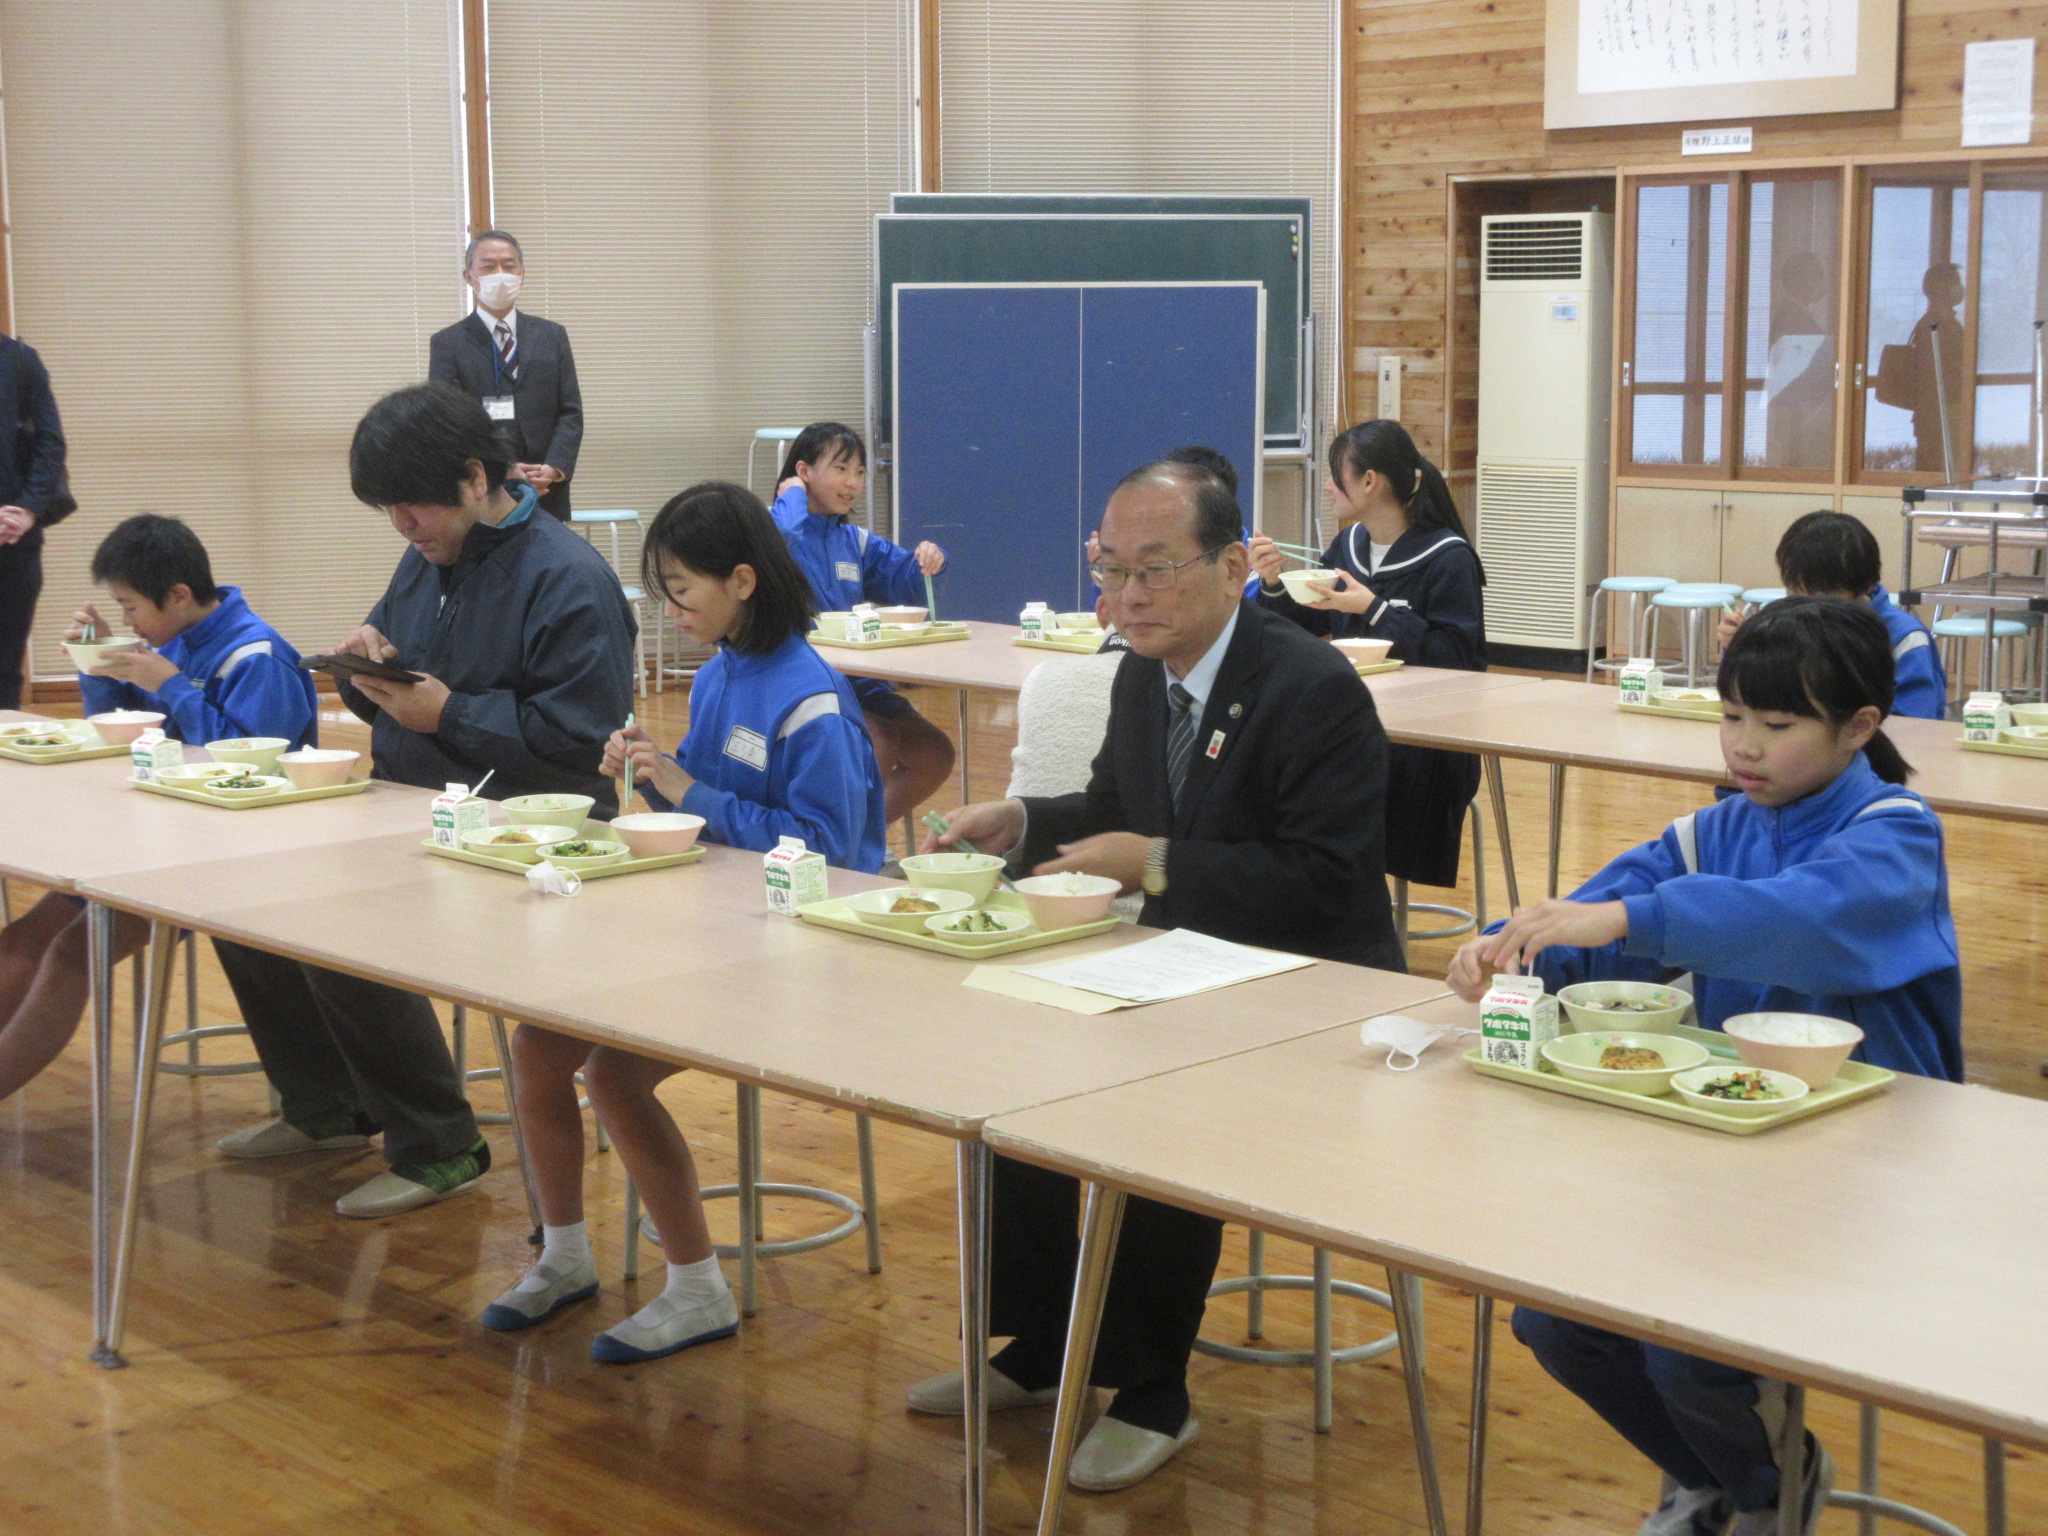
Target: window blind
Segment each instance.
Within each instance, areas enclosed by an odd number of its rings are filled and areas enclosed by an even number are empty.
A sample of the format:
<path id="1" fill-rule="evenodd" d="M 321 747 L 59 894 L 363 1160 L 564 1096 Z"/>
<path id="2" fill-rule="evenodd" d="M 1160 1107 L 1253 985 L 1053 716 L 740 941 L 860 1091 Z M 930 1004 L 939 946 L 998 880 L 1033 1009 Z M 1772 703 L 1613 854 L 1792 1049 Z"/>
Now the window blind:
<path id="1" fill-rule="evenodd" d="M 940 158 L 942 191 L 1300 196 L 1312 199 L 1316 249 L 1312 303 L 1318 318 L 1318 392 L 1326 418 L 1333 406 L 1338 363 L 1334 281 L 1339 253 L 1333 190 L 1337 153 L 1336 37 L 1332 0 L 946 0 L 939 6 Z"/>
<path id="2" fill-rule="evenodd" d="M 65 422 L 78 512 L 49 535 L 32 662 L 39 676 L 69 671 L 57 644 L 76 604 L 92 592 L 85 571 L 98 540 L 118 520 L 145 509 L 183 516 L 209 545 L 217 579 L 244 587 L 252 605 L 300 648 L 324 649 L 369 611 L 404 547 L 383 518 L 350 496 L 345 455 L 356 420 L 377 395 L 425 377 L 427 335 L 459 314 L 463 210 L 456 0 L 389 0 L 340 7 L 315 0 L 152 0 L 146 25 L 120 0 L 4 0 L 0 29 L 17 332 L 45 356 Z"/>
<path id="3" fill-rule="evenodd" d="M 908 10 L 905 0 L 587 0 L 572 7 L 544 0 L 492 0 L 488 11 L 495 222 L 522 241 L 528 275 L 521 304 L 568 327 L 584 396 L 586 431 L 574 491 L 578 508 L 632 508 L 648 518 L 679 489 L 704 478 L 744 479 L 753 432 L 831 418 L 863 427 L 863 329 L 872 311 L 872 216 L 912 180 Z M 769 498 L 781 444 L 762 447 L 753 484 Z"/>

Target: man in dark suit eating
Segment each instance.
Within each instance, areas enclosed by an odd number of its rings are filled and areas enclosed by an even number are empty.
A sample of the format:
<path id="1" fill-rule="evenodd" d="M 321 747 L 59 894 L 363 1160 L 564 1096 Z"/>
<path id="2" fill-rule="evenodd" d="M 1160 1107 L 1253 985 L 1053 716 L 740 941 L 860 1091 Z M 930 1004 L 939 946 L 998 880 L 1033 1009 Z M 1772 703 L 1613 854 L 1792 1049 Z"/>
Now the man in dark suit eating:
<path id="1" fill-rule="evenodd" d="M 482 400 L 512 466 L 510 478 L 534 486 L 541 509 L 566 522 L 570 514 L 569 481 L 574 474 L 583 431 L 583 411 L 573 356 L 564 326 L 515 308 L 524 280 L 522 251 L 513 236 L 492 229 L 473 238 L 466 252 L 464 278 L 477 299 L 473 314 L 430 337 L 429 377 Z"/>
<path id="2" fill-rule="evenodd" d="M 1163 461 L 1132 472 L 1109 498 L 1094 569 L 1110 621 L 1131 646 L 1116 675 L 1106 736 L 1083 793 L 985 803 L 955 811 L 941 847 L 961 838 L 1041 874 L 1081 870 L 1145 892 L 1143 923 L 1327 959 L 1403 971 L 1384 875 L 1383 826 L 1388 744 L 1370 697 L 1347 659 L 1328 644 L 1243 599 L 1250 564 L 1236 500 L 1218 479 L 1197 467 Z M 1149 1475 L 1197 1435 L 1185 1374 L 1220 1250 L 1221 1221 L 1134 1197 L 1126 1209 L 1095 1362 L 1094 1381 L 1118 1395 L 1074 1456 L 1071 1482 L 1091 1492 L 1126 1487 Z M 991 1333 L 1013 1338 L 989 1365 L 990 1409 L 1050 1402 L 1056 1392 L 1077 1253 L 1078 1185 L 1074 1179 L 998 1157 L 994 1177 Z M 913 1410 L 962 1413 L 962 1379 L 955 1372 L 912 1387 Z"/>

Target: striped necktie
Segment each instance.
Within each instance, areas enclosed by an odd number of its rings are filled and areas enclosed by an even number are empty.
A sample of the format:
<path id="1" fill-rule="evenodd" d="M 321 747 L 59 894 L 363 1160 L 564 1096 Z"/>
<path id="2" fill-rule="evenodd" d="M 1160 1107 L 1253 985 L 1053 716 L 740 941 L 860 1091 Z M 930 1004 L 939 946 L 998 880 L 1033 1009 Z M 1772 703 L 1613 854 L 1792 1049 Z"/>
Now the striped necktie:
<path id="1" fill-rule="evenodd" d="M 501 372 L 506 377 L 516 380 L 518 375 L 517 348 L 515 336 L 511 328 L 501 320 L 496 323 L 496 341 Z"/>
<path id="2" fill-rule="evenodd" d="M 1197 725 L 1193 709 L 1193 695 L 1180 683 L 1170 683 L 1168 691 L 1169 705 L 1169 729 L 1167 747 L 1167 768 L 1170 789 L 1176 809 L 1192 755 Z"/>

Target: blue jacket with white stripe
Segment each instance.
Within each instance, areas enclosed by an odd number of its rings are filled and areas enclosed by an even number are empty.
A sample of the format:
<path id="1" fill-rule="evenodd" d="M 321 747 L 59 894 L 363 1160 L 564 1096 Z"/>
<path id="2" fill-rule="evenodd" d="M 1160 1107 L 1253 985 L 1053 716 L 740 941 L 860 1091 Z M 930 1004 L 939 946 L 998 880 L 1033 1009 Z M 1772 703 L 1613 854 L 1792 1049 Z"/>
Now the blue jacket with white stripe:
<path id="1" fill-rule="evenodd" d="M 154 693 L 112 678 L 80 674 L 79 683 L 86 714 L 123 710 L 152 710 L 166 714 L 166 734 L 193 745 L 234 738 L 263 736 L 289 739 L 294 748 L 317 745 L 317 698 L 313 676 L 300 667 L 298 653 L 269 625 L 253 613 L 236 587 L 222 586 L 216 609 L 166 644 L 157 653 L 180 669 Z"/>
<path id="2" fill-rule="evenodd" d="M 1549 990 L 1595 978 L 1667 981 L 1691 971 L 1700 1024 L 1716 1029 L 1731 1015 L 1756 1011 L 1802 1012 L 1845 1019 L 1865 1031 L 1856 1057 L 1890 1069 L 1961 1081 L 1961 981 L 1939 820 L 1918 795 L 1881 780 L 1861 753 L 1831 785 L 1790 805 L 1767 809 L 1736 792 L 1674 823 L 1661 837 L 1623 854 L 1570 896 L 1573 901 L 1626 903 L 1628 937 L 1601 948 L 1550 947 L 1535 966 Z"/>
<path id="3" fill-rule="evenodd" d="M 790 486 L 777 499 L 770 510 L 822 611 L 848 612 L 856 603 L 922 605 L 926 599 L 924 579 L 914 554 L 854 523 L 851 519 L 810 513 L 806 489 L 799 484 Z"/>
<path id="4" fill-rule="evenodd" d="M 880 771 L 852 687 L 799 633 L 766 656 L 749 655 L 721 642 L 717 654 L 698 671 L 690 693 L 690 727 L 674 758 L 695 781 L 676 808 L 706 819 L 705 837 L 731 846 L 766 852 L 783 836 L 795 836 L 836 866 L 874 874 L 885 859 L 886 816 Z M 640 786 L 650 806 L 672 808 L 651 786 Z"/>
<path id="5" fill-rule="evenodd" d="M 1911 612 L 1898 606 L 1881 584 L 1870 592 L 1869 607 L 1885 624 L 1891 640 L 1895 669 L 1895 691 L 1893 712 L 1902 716 L 1935 719 L 1945 718 L 1948 686 L 1940 655 L 1926 626 Z"/>

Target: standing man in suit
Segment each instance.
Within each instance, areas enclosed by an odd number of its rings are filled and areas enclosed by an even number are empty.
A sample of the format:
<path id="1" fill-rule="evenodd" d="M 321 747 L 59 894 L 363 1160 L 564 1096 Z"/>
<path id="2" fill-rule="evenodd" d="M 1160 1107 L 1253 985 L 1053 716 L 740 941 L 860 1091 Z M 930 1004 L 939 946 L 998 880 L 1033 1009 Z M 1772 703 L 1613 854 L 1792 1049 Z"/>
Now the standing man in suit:
<path id="1" fill-rule="evenodd" d="M 0 434 L 13 427 L 12 442 L 0 440 L 0 708 L 18 709 L 22 698 L 25 652 L 43 580 L 41 557 L 44 531 L 75 509 L 66 477 L 66 444 L 47 369 L 34 349 L 16 338 L 0 335 Z"/>
<path id="2" fill-rule="evenodd" d="M 473 238 L 466 252 L 464 278 L 476 296 L 471 316 L 432 335 L 428 376 L 482 400 L 512 465 L 511 478 L 534 486 L 541 509 L 566 522 L 570 515 L 569 481 L 573 477 L 583 432 L 582 402 L 566 328 L 540 316 L 518 312 L 515 306 L 523 283 L 523 260 L 518 241 L 508 234 L 492 229 Z"/>
<path id="3" fill-rule="evenodd" d="M 1108 727 L 1085 792 L 978 804 L 953 813 L 948 834 L 927 847 L 967 840 L 1042 874 L 1080 870 L 1146 895 L 1141 922 L 1319 958 L 1405 970 L 1384 881 L 1384 798 L 1389 748 L 1369 693 L 1335 648 L 1243 598 L 1250 566 L 1236 501 L 1219 479 L 1199 467 L 1162 461 L 1128 475 L 1106 504 L 1093 573 L 1109 620 L 1130 645 L 1114 681 Z M 1093 1374 L 1117 1396 L 1074 1456 L 1070 1481 L 1087 1492 L 1136 1484 L 1197 1436 L 1185 1374 L 1220 1250 L 1221 1221 L 1134 1197 L 1123 1222 Z M 1071 1178 L 998 1157 L 994 1172 L 991 1333 L 1013 1339 L 990 1363 L 987 1400 L 991 1410 L 1050 1402 L 1057 1391 L 1077 1250 L 1078 1183 Z M 962 1413 L 964 1389 L 958 1372 L 917 1383 L 909 1406 L 927 1413 Z"/>

